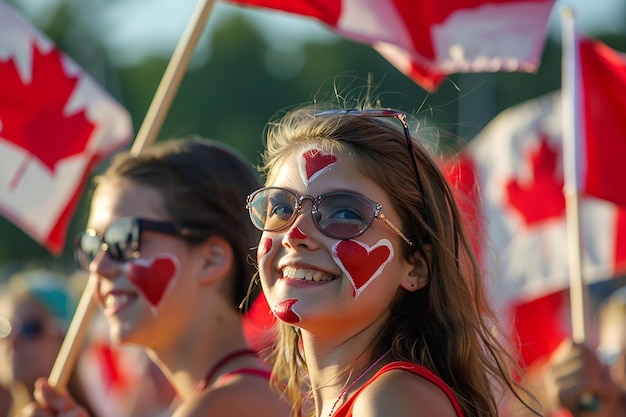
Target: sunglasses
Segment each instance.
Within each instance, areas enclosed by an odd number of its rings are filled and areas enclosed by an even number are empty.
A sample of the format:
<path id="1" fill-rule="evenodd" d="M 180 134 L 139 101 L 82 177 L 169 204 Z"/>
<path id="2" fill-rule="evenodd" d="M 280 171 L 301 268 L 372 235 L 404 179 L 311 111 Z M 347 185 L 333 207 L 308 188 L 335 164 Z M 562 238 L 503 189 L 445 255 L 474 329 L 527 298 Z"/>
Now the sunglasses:
<path id="1" fill-rule="evenodd" d="M 0 317 L 0 339 L 8 338 L 10 336 L 27 340 L 33 340 L 45 335 L 57 336 L 62 334 L 58 331 L 54 331 L 47 323 L 42 320 L 34 318 L 21 321 L 18 326 L 13 326 L 9 320 L 3 317 Z"/>
<path id="2" fill-rule="evenodd" d="M 263 187 L 248 196 L 246 206 L 253 224 L 260 230 L 271 232 L 283 230 L 292 225 L 302 209 L 303 201 L 309 199 L 312 203 L 311 216 L 316 227 L 324 234 L 329 237 L 342 240 L 355 238 L 363 234 L 371 225 L 374 219 L 382 220 L 408 244 L 413 245 L 411 241 L 394 225 L 382 214 L 382 205 L 357 193 L 346 191 L 329 192 L 316 197 L 305 195 L 299 195 L 292 191 L 281 187 Z"/>
<path id="3" fill-rule="evenodd" d="M 210 230 L 203 228 L 191 228 L 187 227 L 177 228 L 172 222 L 154 221 L 131 217 L 124 217 L 112 222 L 101 235 L 91 228 L 78 234 L 74 241 L 74 247 L 75 259 L 82 270 L 88 271 L 90 264 L 102 249 L 112 259 L 119 262 L 127 262 L 140 257 L 140 239 L 143 231 L 153 231 L 181 237 L 190 241 L 200 241 L 204 239 L 210 234 Z"/>
<path id="4" fill-rule="evenodd" d="M 371 118 L 395 118 L 400 122 L 405 136 L 406 146 L 415 174 L 417 182 L 421 190 L 422 188 L 420 176 L 415 157 L 414 148 L 408 124 L 406 113 L 398 110 L 390 109 L 371 109 L 367 110 L 347 109 L 348 110 L 338 109 L 334 110 L 331 110 L 319 112 L 314 115 L 314 117 L 329 115 L 337 115 L 346 114 L 360 117 Z"/>

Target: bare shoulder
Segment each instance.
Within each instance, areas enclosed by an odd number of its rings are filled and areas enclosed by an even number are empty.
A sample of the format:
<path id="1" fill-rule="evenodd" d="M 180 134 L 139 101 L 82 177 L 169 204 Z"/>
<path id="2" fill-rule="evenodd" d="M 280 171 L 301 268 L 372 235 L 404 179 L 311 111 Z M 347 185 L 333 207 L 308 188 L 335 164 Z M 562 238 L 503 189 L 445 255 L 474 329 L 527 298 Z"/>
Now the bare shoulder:
<path id="1" fill-rule="evenodd" d="M 282 400 L 279 395 L 271 390 L 266 379 L 262 378 L 246 376 L 234 376 L 225 384 L 217 388 L 207 390 L 180 405 L 175 412 L 172 417 L 205 417 L 209 414 L 213 417 L 289 417 L 289 408 L 286 401 Z"/>
<path id="2" fill-rule="evenodd" d="M 354 402 L 353 416 L 358 417 L 380 417 L 384 416 L 405 417 L 438 416 L 443 417 L 457 417 L 455 409 L 447 396 L 438 386 L 424 378 L 409 372 L 398 370 L 392 370 L 382 375 L 365 388 Z"/>

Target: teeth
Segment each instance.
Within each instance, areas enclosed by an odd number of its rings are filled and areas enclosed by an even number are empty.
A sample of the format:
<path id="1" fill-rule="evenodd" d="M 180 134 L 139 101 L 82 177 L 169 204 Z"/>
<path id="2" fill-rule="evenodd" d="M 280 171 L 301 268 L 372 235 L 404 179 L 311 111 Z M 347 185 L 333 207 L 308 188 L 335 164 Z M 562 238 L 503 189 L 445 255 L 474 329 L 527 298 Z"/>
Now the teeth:
<path id="1" fill-rule="evenodd" d="M 104 304 L 106 308 L 114 308 L 118 306 L 122 305 L 128 302 L 130 298 L 127 294 L 117 294 L 119 295 L 108 294 L 104 300 Z"/>
<path id="2" fill-rule="evenodd" d="M 325 281 L 330 281 L 334 279 L 334 276 L 318 271 L 313 270 L 309 269 L 300 269 L 292 267 L 285 267 L 283 270 L 283 276 L 289 278 L 303 280 L 320 282 Z"/>

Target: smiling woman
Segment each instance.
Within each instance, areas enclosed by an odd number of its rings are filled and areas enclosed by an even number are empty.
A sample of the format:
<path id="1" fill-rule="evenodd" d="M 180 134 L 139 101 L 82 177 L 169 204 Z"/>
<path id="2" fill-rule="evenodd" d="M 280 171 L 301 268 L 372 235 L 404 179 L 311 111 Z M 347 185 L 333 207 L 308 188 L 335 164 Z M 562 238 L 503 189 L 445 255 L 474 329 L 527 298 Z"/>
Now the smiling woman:
<path id="1" fill-rule="evenodd" d="M 251 250 L 258 242 L 259 232 L 248 222 L 244 205 L 246 195 L 260 185 L 253 168 L 235 151 L 216 142 L 205 139 L 182 139 L 163 142 L 147 148 L 136 156 L 126 153 L 118 155 L 107 170 L 96 179 L 87 226 L 75 239 L 76 259 L 98 284 L 94 296 L 106 319 L 110 338 L 115 344 L 140 346 L 161 369 L 176 391 L 177 397 L 170 411 L 178 417 L 201 415 L 222 415 L 279 417 L 288 415 L 288 406 L 269 387 L 269 368 L 249 345 L 243 333 L 240 305 L 251 282 L 254 271 L 248 259 Z M 55 416 L 63 416 L 67 408 L 54 408 L 62 394 L 54 392 L 43 380 L 36 388 L 41 401 L 25 411 L 24 416 L 37 416 L 42 409 L 52 408 Z M 80 413 L 80 409 L 73 407 L 72 412 Z"/>

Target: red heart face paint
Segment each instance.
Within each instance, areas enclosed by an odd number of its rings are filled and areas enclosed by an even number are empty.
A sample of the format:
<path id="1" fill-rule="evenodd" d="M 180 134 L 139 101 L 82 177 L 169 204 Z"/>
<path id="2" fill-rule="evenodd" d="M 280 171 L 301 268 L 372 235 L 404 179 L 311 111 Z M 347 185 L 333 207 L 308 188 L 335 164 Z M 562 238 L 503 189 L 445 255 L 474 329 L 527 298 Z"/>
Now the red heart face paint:
<path id="1" fill-rule="evenodd" d="M 354 289 L 354 295 L 356 299 L 366 287 L 377 277 L 382 273 L 384 266 L 393 258 L 393 248 L 390 241 L 386 239 L 382 239 L 374 245 L 370 247 L 364 243 L 354 240 L 342 240 L 336 243 L 332 249 L 333 256 L 338 265 L 349 279 Z"/>
<path id="2" fill-rule="evenodd" d="M 306 185 L 315 179 L 323 173 L 331 169 L 332 165 L 339 162 L 339 157 L 331 154 L 325 154 L 316 149 L 310 149 L 303 152 L 297 159 L 298 167 L 302 181 Z"/>
<path id="3" fill-rule="evenodd" d="M 268 238 L 263 238 L 260 242 L 257 251 L 257 260 L 258 264 L 262 264 L 262 263 L 267 257 L 272 249 L 273 245 L 273 243 L 272 239 Z"/>
<path id="4" fill-rule="evenodd" d="M 293 310 L 293 307 L 297 301 L 296 299 L 289 299 L 283 301 L 277 306 L 273 310 L 276 317 L 280 320 L 288 324 L 292 324 L 299 323 L 301 319 L 300 315 Z"/>
<path id="5" fill-rule="evenodd" d="M 301 240 L 305 240 L 308 236 L 297 227 L 293 227 L 288 233 L 287 236 L 292 239 Z"/>
<path id="6" fill-rule="evenodd" d="M 128 275 L 129 279 L 144 296 L 153 307 L 157 307 L 166 292 L 170 287 L 174 279 L 178 273 L 178 261 L 174 258 L 170 256 L 159 256 L 149 260 L 137 259 L 129 265 L 129 270 Z"/>

